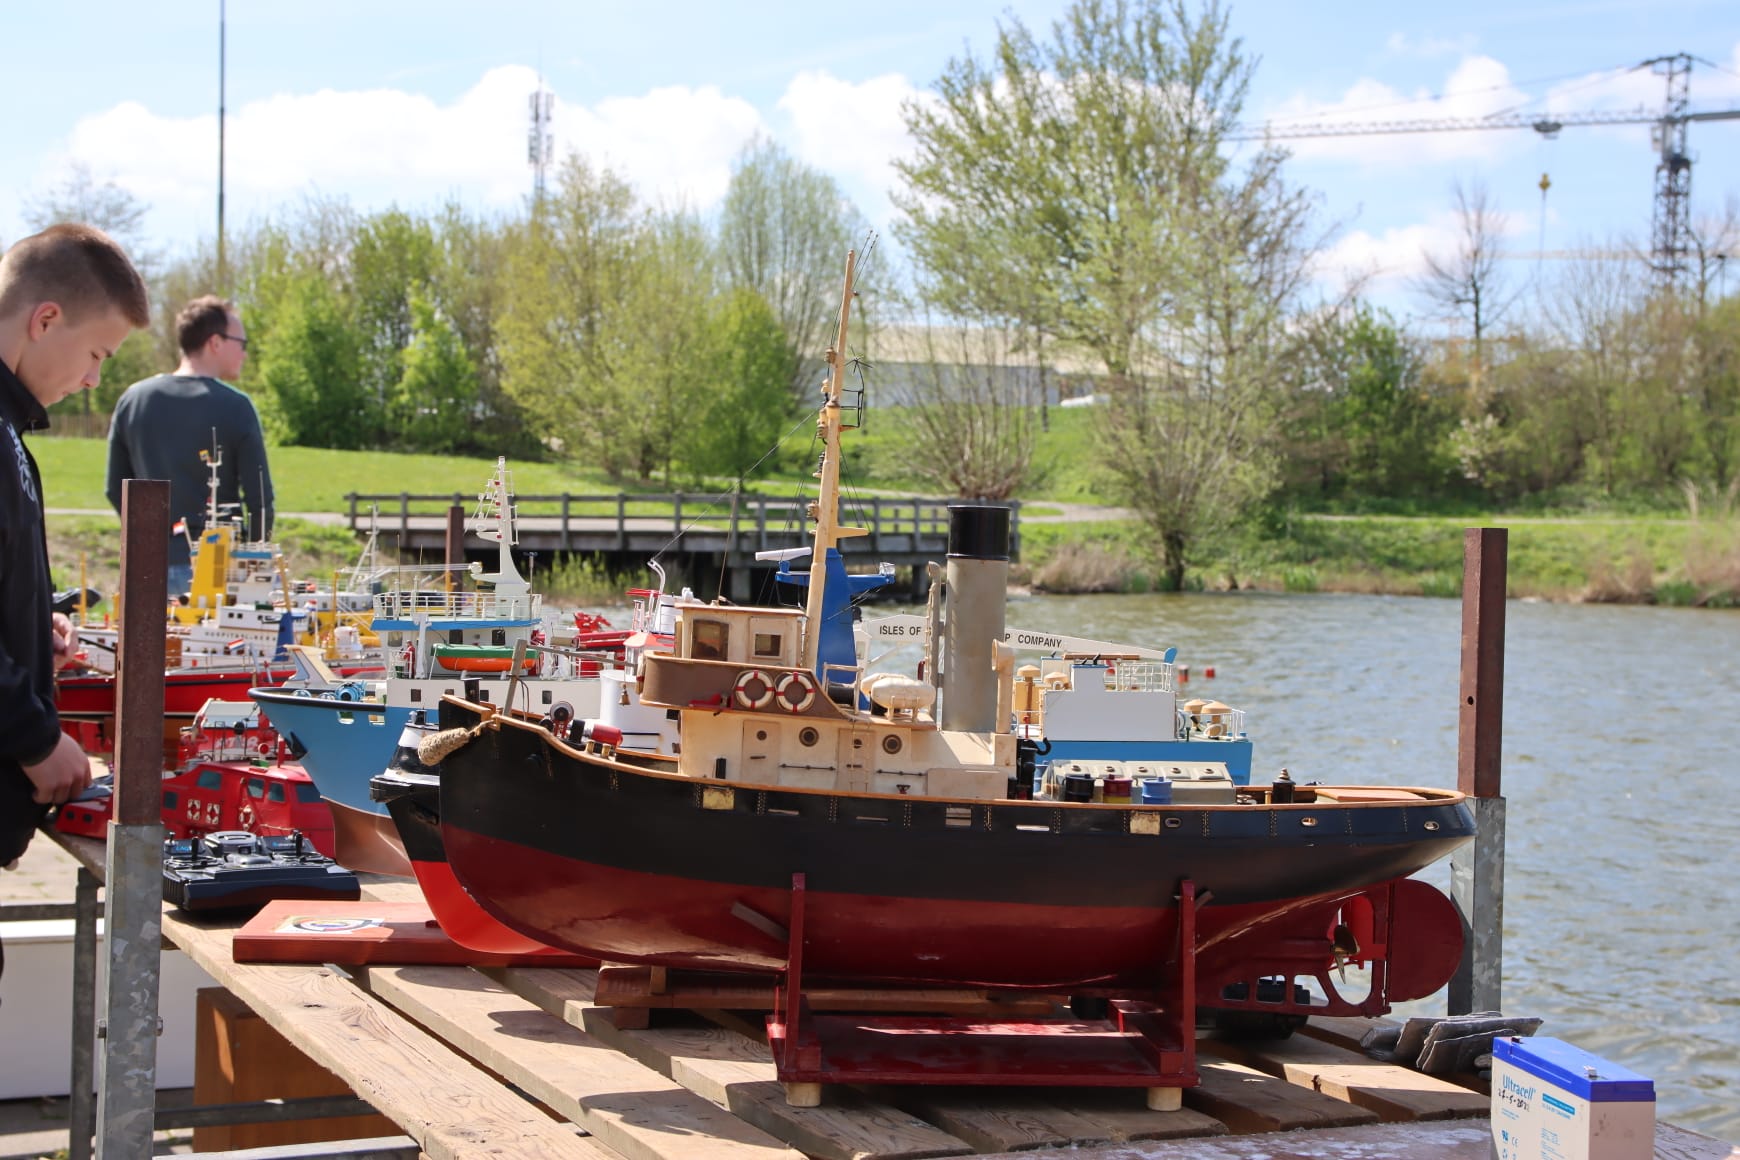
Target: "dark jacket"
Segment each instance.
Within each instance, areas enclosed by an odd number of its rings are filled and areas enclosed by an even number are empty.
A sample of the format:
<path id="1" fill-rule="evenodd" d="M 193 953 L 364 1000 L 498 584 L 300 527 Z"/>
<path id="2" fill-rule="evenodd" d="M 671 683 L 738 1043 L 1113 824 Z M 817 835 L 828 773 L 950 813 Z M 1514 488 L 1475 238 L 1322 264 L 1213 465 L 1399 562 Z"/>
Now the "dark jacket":
<path id="1" fill-rule="evenodd" d="M 261 424 L 252 400 L 244 393 L 212 377 L 163 374 L 133 384 L 118 398 L 111 421 L 106 493 L 114 509 L 119 513 L 123 480 L 131 478 L 169 480 L 171 521 L 186 519 L 188 534 L 196 538 L 203 527 L 209 476 L 200 452 L 222 453 L 218 474 L 218 504 L 244 503 L 248 511 L 250 539 L 267 539 L 272 531 L 274 500 Z M 188 540 L 178 535 L 171 537 L 169 564 L 182 566 L 189 562 Z"/>
<path id="2" fill-rule="evenodd" d="M 21 855 L 48 808 L 33 802 L 34 787 L 21 766 L 47 758 L 59 741 L 60 728 L 55 703 L 51 592 L 40 473 L 22 438 L 22 433 L 47 428 L 47 413 L 7 366 L 0 362 L 0 866 Z"/>

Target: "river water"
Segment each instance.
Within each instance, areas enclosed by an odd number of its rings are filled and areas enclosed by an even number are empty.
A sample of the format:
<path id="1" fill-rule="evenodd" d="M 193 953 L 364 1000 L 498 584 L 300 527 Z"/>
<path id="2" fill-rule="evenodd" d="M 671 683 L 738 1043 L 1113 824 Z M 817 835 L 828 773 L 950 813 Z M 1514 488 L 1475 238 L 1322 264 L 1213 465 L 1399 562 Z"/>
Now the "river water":
<path id="1" fill-rule="evenodd" d="M 1508 814 L 1503 991 L 1506 1014 L 1542 1016 L 1541 1034 L 1566 1039 L 1656 1080 L 1659 1118 L 1736 1141 L 1740 1135 L 1740 842 L 1740 613 L 1512 602 L 1507 607 L 1503 785 Z M 1138 644 L 1176 645 L 1191 671 L 1185 694 L 1216 697 L 1244 710 L 1255 747 L 1254 780 L 1266 780 L 1283 764 L 1296 779 L 1456 787 L 1461 602 L 1415 598 L 1237 593 L 1228 595 L 1037 597 L 1011 599 L 1008 624 Z M 1442 995 L 1403 1013 L 1444 1013 Z M 1447 867 L 1441 863 L 1423 876 L 1447 887 Z"/>

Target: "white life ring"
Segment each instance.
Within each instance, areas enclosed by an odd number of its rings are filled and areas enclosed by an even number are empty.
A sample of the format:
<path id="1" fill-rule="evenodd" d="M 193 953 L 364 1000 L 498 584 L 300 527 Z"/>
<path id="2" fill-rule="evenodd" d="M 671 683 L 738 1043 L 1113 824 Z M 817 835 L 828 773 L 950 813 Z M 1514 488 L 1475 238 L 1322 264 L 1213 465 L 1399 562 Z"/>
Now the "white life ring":
<path id="1" fill-rule="evenodd" d="M 220 818 L 220 804 L 214 800 L 206 803 L 206 807 L 205 816 L 207 824 L 214 825 L 218 825 Z"/>
<path id="2" fill-rule="evenodd" d="M 238 815 L 238 823 L 242 829 L 251 830 L 255 820 L 255 813 L 251 803 L 245 803 L 240 809 Z"/>
<path id="3" fill-rule="evenodd" d="M 776 687 L 772 678 L 764 671 L 757 669 L 748 669 L 739 674 L 734 686 L 734 695 L 737 703 L 741 708 L 756 710 L 764 708 L 774 699 Z M 755 688 L 759 684 L 759 691 Z"/>
<path id="4" fill-rule="evenodd" d="M 201 816 L 201 802 L 195 798 L 188 798 L 187 816 L 191 823 L 198 823 Z"/>
<path id="5" fill-rule="evenodd" d="M 778 684 L 776 693 L 780 706 L 794 714 L 804 713 L 814 701 L 816 686 L 814 679 L 808 672 L 791 672 L 782 677 Z"/>

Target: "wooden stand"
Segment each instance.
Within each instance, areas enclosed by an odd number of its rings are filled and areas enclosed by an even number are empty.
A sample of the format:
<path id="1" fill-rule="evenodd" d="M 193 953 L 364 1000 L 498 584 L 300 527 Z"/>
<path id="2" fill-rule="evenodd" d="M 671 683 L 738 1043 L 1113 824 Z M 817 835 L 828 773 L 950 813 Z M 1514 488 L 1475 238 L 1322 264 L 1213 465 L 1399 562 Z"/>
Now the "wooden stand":
<path id="1" fill-rule="evenodd" d="M 221 987 L 202 988 L 196 994 L 195 1103 L 200 1106 L 302 1097 L 348 1095 L 352 1091 L 340 1078 L 312 1061 L 235 996 Z M 380 1114 L 323 1119 L 196 1127 L 192 1143 L 197 1152 L 400 1135 L 400 1128 Z"/>
<path id="2" fill-rule="evenodd" d="M 805 883 L 803 874 L 793 875 L 788 968 L 766 1024 L 768 1042 L 789 1106 L 818 1107 L 825 1083 L 945 1085 L 980 1085 L 993 1075 L 998 1086 L 1145 1087 L 1149 1109 L 1171 1111 L 1182 1106 L 1182 1089 L 1198 1082 L 1195 1049 L 1195 888 L 1188 880 L 1181 884 L 1179 900 L 1179 956 L 1164 987 L 1157 981 L 1152 1001 L 1113 999 L 1110 1020 L 1047 1018 L 1023 1020 L 965 1016 L 865 1015 L 817 1015 L 803 976 Z"/>

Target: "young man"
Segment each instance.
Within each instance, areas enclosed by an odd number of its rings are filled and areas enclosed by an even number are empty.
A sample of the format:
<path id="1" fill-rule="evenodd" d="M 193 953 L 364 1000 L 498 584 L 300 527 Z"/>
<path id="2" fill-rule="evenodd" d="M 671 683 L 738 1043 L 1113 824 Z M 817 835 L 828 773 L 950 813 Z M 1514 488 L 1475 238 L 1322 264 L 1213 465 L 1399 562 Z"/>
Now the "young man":
<path id="1" fill-rule="evenodd" d="M 118 512 L 123 481 L 131 477 L 169 480 L 171 518 L 185 520 L 189 534 L 196 537 L 203 527 L 209 476 L 200 452 L 220 453 L 218 503 L 244 502 L 249 514 L 252 539 L 268 538 L 273 522 L 273 492 L 260 422 L 251 398 L 227 384 L 239 376 L 247 352 L 247 332 L 232 303 L 209 295 L 189 302 L 176 317 L 176 334 L 183 359 L 172 374 L 154 376 L 128 387 L 116 404 L 110 428 L 106 495 Z M 169 546 L 169 592 L 184 593 L 192 579 L 187 538 L 176 536 Z"/>
<path id="2" fill-rule="evenodd" d="M 64 616 L 53 615 L 40 475 L 21 435 L 48 427 L 46 408 L 79 390 L 97 386 L 102 364 L 132 331 L 149 323 L 148 295 L 141 278 L 120 248 L 101 231 L 81 225 L 58 225 L 16 243 L 0 260 L 0 866 L 10 866 L 24 851 L 49 804 L 64 803 L 89 786 L 89 763 L 79 745 L 61 731 L 55 706 L 54 671 L 73 654 L 74 629 Z"/>

